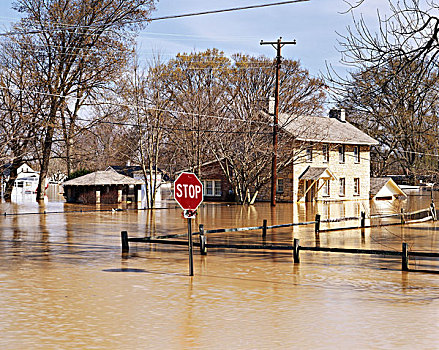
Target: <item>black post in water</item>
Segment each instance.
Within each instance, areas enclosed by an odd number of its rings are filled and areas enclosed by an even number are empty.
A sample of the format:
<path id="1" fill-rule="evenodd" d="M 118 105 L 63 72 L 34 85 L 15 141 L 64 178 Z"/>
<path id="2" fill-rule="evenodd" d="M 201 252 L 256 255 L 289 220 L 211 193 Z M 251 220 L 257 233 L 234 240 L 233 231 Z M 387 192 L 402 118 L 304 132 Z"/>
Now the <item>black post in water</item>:
<path id="1" fill-rule="evenodd" d="M 316 214 L 315 219 L 315 233 L 318 234 L 320 230 L 320 214 Z"/>
<path id="2" fill-rule="evenodd" d="M 263 220 L 262 233 L 262 238 L 266 238 L 267 232 L 267 220 L 265 219 Z"/>
<path id="3" fill-rule="evenodd" d="M 294 237 L 293 253 L 293 257 L 294 263 L 300 263 L 300 258 L 299 254 L 300 250 L 299 241 L 300 243 L 299 239 L 295 238 Z"/>
<path id="4" fill-rule="evenodd" d="M 409 269 L 409 264 L 408 251 L 408 247 L 407 243 L 402 243 L 402 271 L 408 271 Z"/>
<path id="5" fill-rule="evenodd" d="M 127 231 L 121 231 L 121 238 L 122 248 L 122 252 L 127 252 L 129 251 L 129 247 L 128 236 Z"/>
<path id="6" fill-rule="evenodd" d="M 402 209 L 401 207 L 401 224 L 405 224 L 404 211 L 403 207 Z"/>
<path id="7" fill-rule="evenodd" d="M 202 224 L 199 225 L 200 241 L 200 254 L 203 255 L 207 255 L 206 241 L 206 237 L 204 233 L 204 225 Z"/>
<path id="8" fill-rule="evenodd" d="M 192 234 L 192 219 L 190 218 L 188 218 L 188 240 L 189 258 L 189 274 L 190 276 L 194 276 L 193 267 L 193 253 Z"/>
<path id="9" fill-rule="evenodd" d="M 433 221 L 436 221 L 437 219 L 435 205 L 433 201 L 432 201 L 430 205 L 430 208 Z"/>
<path id="10" fill-rule="evenodd" d="M 365 212 L 362 211 L 361 214 L 361 219 L 360 224 L 361 228 L 365 228 Z"/>

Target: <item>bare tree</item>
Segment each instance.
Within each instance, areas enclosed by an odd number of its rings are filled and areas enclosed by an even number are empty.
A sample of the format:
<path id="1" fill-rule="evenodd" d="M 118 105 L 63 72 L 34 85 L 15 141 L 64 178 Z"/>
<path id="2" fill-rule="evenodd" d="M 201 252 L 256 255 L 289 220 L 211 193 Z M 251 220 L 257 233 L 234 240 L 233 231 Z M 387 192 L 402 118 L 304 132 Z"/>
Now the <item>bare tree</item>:
<path id="1" fill-rule="evenodd" d="M 160 59 L 158 56 L 152 67 L 146 69 L 141 69 L 137 61 L 134 62 L 132 70 L 127 72 L 124 77 L 120 80 L 120 96 L 122 96 L 122 108 L 121 113 L 125 114 L 124 120 L 131 123 L 130 132 L 133 141 L 128 148 L 132 156 L 141 167 L 146 186 L 146 203 L 148 208 L 153 208 L 155 204 L 157 191 L 161 184 L 159 180 L 160 171 L 159 167 L 162 156 L 163 142 L 165 136 L 169 130 L 169 114 L 166 109 L 170 101 L 160 96 L 166 94 L 164 82 L 157 78 L 155 70 L 157 66 L 161 66 Z"/>
<path id="2" fill-rule="evenodd" d="M 131 45 L 132 34 L 126 29 L 137 29 L 142 27 L 154 5 L 154 0 L 105 0 L 101 1 L 87 0 L 17 0 L 14 7 L 25 16 L 15 27 L 17 44 L 31 56 L 38 64 L 33 78 L 43 83 L 46 87 L 47 107 L 45 113 L 46 122 L 42 144 L 40 178 L 38 193 L 38 199 L 42 199 L 44 192 L 44 183 L 47 177 L 55 131 L 59 123 L 60 112 L 69 102 L 69 98 L 78 98 L 77 93 L 87 85 L 84 81 L 94 74 L 97 64 L 113 64 L 116 68 L 121 62 L 117 59 L 109 59 L 113 53 L 113 58 L 125 55 L 127 47 Z"/>
<path id="3" fill-rule="evenodd" d="M 201 164 L 212 159 L 207 143 L 218 121 L 216 117 L 222 115 L 226 107 L 224 100 L 224 88 L 222 84 L 222 77 L 229 68 L 230 60 L 223 53 L 216 49 L 197 53 L 185 54 L 178 54 L 176 58 L 171 60 L 166 64 L 157 66 L 152 72 L 156 74 L 156 81 L 162 81 L 162 98 L 169 101 L 168 108 L 172 126 L 172 136 L 168 138 L 169 146 L 175 150 L 179 150 L 179 159 L 180 168 L 187 168 L 199 173 Z"/>
<path id="4" fill-rule="evenodd" d="M 239 54 L 234 56 L 234 65 L 229 71 L 224 85 L 227 90 L 226 116 L 230 118 L 223 120 L 218 124 L 216 137 L 212 138 L 211 147 L 235 193 L 239 202 L 253 204 L 256 199 L 261 188 L 271 180 L 270 166 L 272 158 L 272 121 L 270 116 L 262 112 L 269 97 L 273 95 L 274 87 L 274 67 L 271 60 L 264 57 L 253 57 Z M 321 114 L 325 94 L 321 89 L 323 85 L 320 79 L 311 78 L 306 70 L 300 67 L 299 63 L 295 61 L 285 60 L 283 64 L 284 68 L 280 76 L 280 111 L 291 116 L 289 122 L 294 115 Z M 300 153 L 301 146 L 295 143 L 295 137 L 290 133 L 282 131 L 279 138 L 277 171 L 280 172 L 297 161 Z"/>
<path id="5" fill-rule="evenodd" d="M 41 93 L 44 88 L 39 82 L 32 79 L 32 75 L 36 65 L 35 61 L 29 60 L 27 52 L 20 51 L 11 39 L 5 36 L 0 44 L 0 126 L 1 144 L 0 165 L 8 164 L 10 174 L 4 194 L 5 199 L 9 200 L 17 175 L 17 170 L 24 162 L 33 160 L 33 146 L 34 140 L 39 138 L 42 127 L 41 112 L 45 107 L 45 98 Z"/>
<path id="6" fill-rule="evenodd" d="M 267 58 L 236 54 L 230 59 L 224 56 L 222 52 L 212 49 L 204 52 L 188 54 L 180 54 L 166 65 L 157 66 L 155 70 L 159 81 L 163 82 L 164 98 L 168 100 L 169 126 L 168 149 L 182 160 L 179 169 L 187 168 L 201 175 L 202 163 L 215 159 L 219 161 L 240 202 L 253 204 L 261 187 L 269 181 L 269 166 L 272 155 L 271 139 L 272 131 L 270 118 L 261 111 L 268 99 L 274 92 L 275 77 L 273 61 Z M 303 114 L 321 114 L 324 96 L 322 80 L 313 78 L 295 61 L 285 60 L 280 78 L 281 112 Z M 283 157 L 279 164 L 279 171 L 291 164 L 293 158 L 290 139 L 284 134 L 279 152 Z"/>
<path id="7" fill-rule="evenodd" d="M 407 175 L 415 175 L 437 170 L 438 104 L 438 58 L 439 48 L 437 39 L 439 24 L 437 15 L 438 5 L 433 2 L 423 2 L 421 6 L 419 1 L 406 0 L 400 2 L 388 1 L 391 15 L 384 19 L 378 14 L 379 29 L 377 33 L 372 32 L 362 18 L 354 23 L 354 28 L 348 28 L 348 32 L 340 41 L 340 50 L 343 56 L 342 62 L 354 68 L 346 77 L 338 76 L 333 70 L 328 73 L 328 84 L 332 83 L 333 98 L 342 106 L 349 110 L 350 119 L 355 125 L 380 141 L 380 146 L 374 148 L 372 164 L 375 175 L 381 175 L 393 171 L 400 171 Z M 367 1 L 361 1 L 352 5 L 357 7 L 366 6 Z"/>
<path id="8" fill-rule="evenodd" d="M 429 76 L 423 75 L 423 80 L 417 81 L 418 71 L 425 68 L 412 61 L 397 75 L 391 81 L 386 81 L 388 73 L 394 69 L 391 63 L 386 67 L 374 70 L 370 69 L 352 75 L 352 80 L 346 92 L 340 100 L 341 104 L 349 110 L 350 120 L 361 129 L 365 130 L 380 142 L 374 153 L 373 168 L 375 175 L 382 175 L 396 170 L 407 175 L 417 175 L 437 170 L 437 161 L 432 163 L 428 155 L 438 151 L 438 137 L 439 109 L 438 96 L 439 90 L 438 69 L 431 69 Z M 395 63 L 399 67 L 400 63 Z"/>
<path id="9" fill-rule="evenodd" d="M 437 62 L 437 57 L 439 53 L 439 44 L 438 40 L 439 30 L 439 18 L 437 14 L 439 6 L 435 1 L 404 0 L 400 1 L 388 0 L 390 15 L 382 17 L 378 11 L 379 29 L 377 33 L 371 31 L 363 18 L 354 21 L 354 27 L 348 27 L 348 32 L 340 41 L 341 51 L 343 55 L 343 62 L 354 67 L 360 67 L 371 66 L 375 67 L 386 66 L 390 60 L 400 65 L 393 67 L 398 71 L 411 62 L 421 62 L 424 67 L 430 67 L 430 63 Z M 368 5 L 366 0 L 351 3 L 352 9 Z"/>

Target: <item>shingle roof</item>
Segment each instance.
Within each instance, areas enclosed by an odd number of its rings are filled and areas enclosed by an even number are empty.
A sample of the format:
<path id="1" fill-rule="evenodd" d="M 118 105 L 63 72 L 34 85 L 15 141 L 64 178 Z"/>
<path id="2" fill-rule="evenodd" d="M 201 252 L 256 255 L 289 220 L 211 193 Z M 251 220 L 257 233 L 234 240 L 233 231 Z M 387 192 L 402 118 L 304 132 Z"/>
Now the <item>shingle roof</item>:
<path id="1" fill-rule="evenodd" d="M 371 196 L 375 196 L 387 183 L 391 178 L 370 178 L 370 192 Z"/>
<path id="2" fill-rule="evenodd" d="M 327 169 L 326 167 L 308 167 L 299 177 L 300 180 L 316 180 L 320 178 L 321 176 Z"/>
<path id="3" fill-rule="evenodd" d="M 133 177 L 134 174 L 142 172 L 142 167 L 138 165 L 132 166 L 124 165 L 126 166 L 118 166 L 110 165 L 112 166 L 108 166 L 106 170 L 113 170 L 123 175 Z M 160 173 L 164 173 L 161 169 L 157 167 L 157 170 Z M 154 165 L 153 170 L 155 170 L 156 168 Z M 147 169 L 147 172 L 149 172 L 149 169 Z"/>
<path id="4" fill-rule="evenodd" d="M 122 175 L 113 170 L 106 171 L 98 171 L 67 181 L 62 184 L 64 186 L 89 186 L 112 185 L 139 185 L 143 184 L 143 181 L 134 179 L 130 177 Z"/>
<path id="5" fill-rule="evenodd" d="M 142 170 L 141 166 L 127 166 L 129 165 L 123 166 L 118 166 L 110 165 L 106 170 L 106 171 L 111 170 L 113 170 L 119 173 L 120 174 L 132 177 L 134 172 L 138 172 Z"/>
<path id="6" fill-rule="evenodd" d="M 342 122 L 336 118 L 307 116 L 298 116 L 294 115 L 280 114 L 279 117 L 279 126 L 287 131 L 297 138 L 300 141 L 349 144 L 362 145 L 377 145 L 378 141 L 369 136 L 348 122 Z"/>
<path id="7" fill-rule="evenodd" d="M 391 177 L 384 177 L 380 178 L 370 178 L 370 194 L 372 198 L 376 196 L 381 189 L 390 181 L 393 188 L 394 188 L 396 194 L 398 191 L 400 195 L 406 195 L 403 190 L 402 191 L 396 183 L 395 183 Z"/>

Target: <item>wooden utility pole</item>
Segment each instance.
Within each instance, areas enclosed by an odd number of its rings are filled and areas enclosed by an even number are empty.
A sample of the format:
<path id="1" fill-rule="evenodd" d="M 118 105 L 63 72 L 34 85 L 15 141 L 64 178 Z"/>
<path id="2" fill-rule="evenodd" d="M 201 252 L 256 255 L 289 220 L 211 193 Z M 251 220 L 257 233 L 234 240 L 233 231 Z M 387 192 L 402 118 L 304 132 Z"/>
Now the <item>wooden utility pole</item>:
<path id="1" fill-rule="evenodd" d="M 275 98 L 275 109 L 273 127 L 273 143 L 272 166 L 271 191 L 271 205 L 274 206 L 276 205 L 276 198 L 277 176 L 277 159 L 278 137 L 278 125 L 279 103 L 279 76 L 281 64 L 281 48 L 288 44 L 296 44 L 295 40 L 288 42 L 282 42 L 282 36 L 275 42 L 265 42 L 261 39 L 260 45 L 271 45 L 275 48 L 277 53 L 276 60 L 276 75 Z"/>

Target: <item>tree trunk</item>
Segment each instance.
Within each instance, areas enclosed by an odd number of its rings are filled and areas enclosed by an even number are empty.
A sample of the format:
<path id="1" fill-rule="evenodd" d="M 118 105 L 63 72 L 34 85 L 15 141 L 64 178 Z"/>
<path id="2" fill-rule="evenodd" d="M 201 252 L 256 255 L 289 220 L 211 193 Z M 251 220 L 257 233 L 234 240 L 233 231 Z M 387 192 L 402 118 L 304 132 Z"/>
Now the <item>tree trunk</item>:
<path id="1" fill-rule="evenodd" d="M 53 141 L 54 128 L 55 118 L 54 112 L 49 119 L 49 124 L 46 130 L 45 140 L 43 146 L 42 158 L 40 172 L 39 182 L 37 190 L 37 201 L 44 200 L 45 192 L 45 185 L 48 173 L 49 163 L 51 154 L 51 150 Z"/>
<path id="2" fill-rule="evenodd" d="M 18 175 L 17 172 L 18 168 L 22 165 L 23 161 L 21 157 L 17 158 L 14 158 L 14 159 L 10 167 L 10 175 L 5 187 L 4 198 L 7 202 L 11 200 L 12 192 L 15 182 L 16 179 Z"/>

